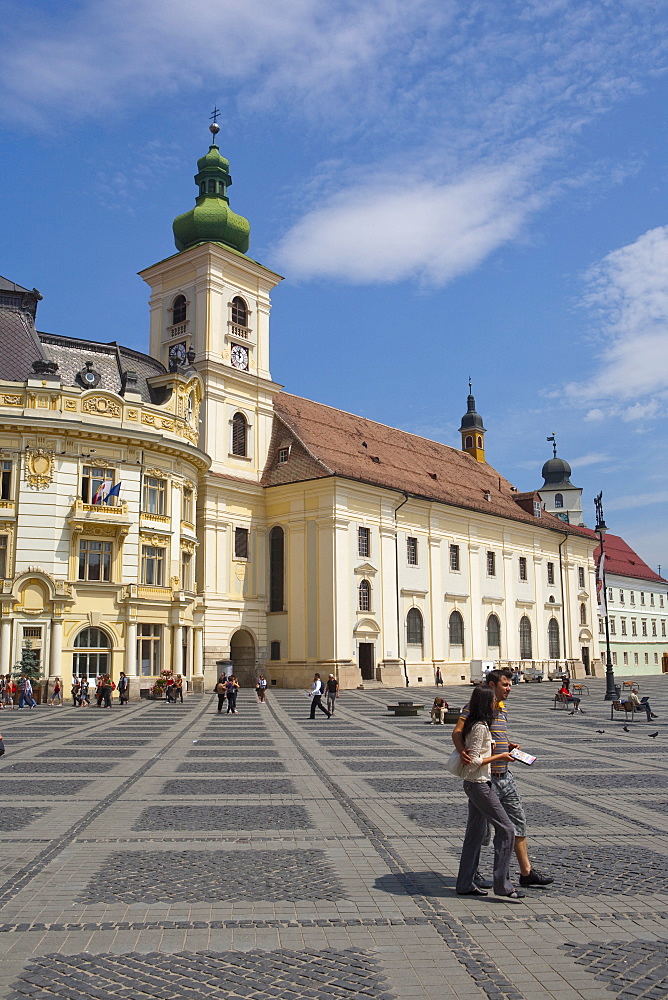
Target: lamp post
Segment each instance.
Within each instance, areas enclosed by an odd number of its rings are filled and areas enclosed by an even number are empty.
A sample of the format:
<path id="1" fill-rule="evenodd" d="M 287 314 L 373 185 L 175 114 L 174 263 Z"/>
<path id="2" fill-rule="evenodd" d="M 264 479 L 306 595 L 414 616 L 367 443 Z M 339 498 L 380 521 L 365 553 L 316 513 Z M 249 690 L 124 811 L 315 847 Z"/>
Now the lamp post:
<path id="1" fill-rule="evenodd" d="M 597 589 L 599 612 L 604 618 L 606 646 L 606 685 L 605 700 L 615 701 L 618 696 L 616 688 L 610 646 L 609 622 L 607 610 L 607 595 L 605 569 L 604 537 L 607 527 L 603 517 L 602 500 L 602 491 L 595 498 L 596 523 L 595 530 L 599 540 L 600 548 L 599 562 L 597 576 Z"/>

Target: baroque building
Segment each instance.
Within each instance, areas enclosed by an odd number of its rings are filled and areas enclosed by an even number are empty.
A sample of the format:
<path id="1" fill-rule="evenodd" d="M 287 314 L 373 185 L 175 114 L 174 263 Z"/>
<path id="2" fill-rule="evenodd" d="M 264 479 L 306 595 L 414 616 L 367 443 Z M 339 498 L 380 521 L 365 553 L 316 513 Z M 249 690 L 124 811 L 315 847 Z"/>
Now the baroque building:
<path id="1" fill-rule="evenodd" d="M 592 669 L 598 657 L 592 535 L 544 511 L 539 493 L 520 493 L 485 460 L 485 429 L 471 389 L 460 429 L 462 448 L 452 448 L 285 392 L 271 377 L 269 362 L 271 291 L 282 278 L 248 255 L 250 224 L 229 208 L 230 171 L 214 140 L 198 164 L 196 205 L 173 222 L 176 253 L 140 272 L 150 290 L 149 352 L 36 332 L 35 317 L 39 295 L 5 280 L 0 288 L 0 330 L 10 345 L 0 368 L 0 424 L 2 452 L 0 672 L 7 672 L 31 638 L 49 676 L 126 670 L 135 693 L 166 667 L 185 674 L 192 689 L 209 689 L 220 669 L 232 669 L 249 685 L 261 668 L 277 686 L 305 686 L 315 671 L 336 673 L 345 688 L 365 682 L 432 684 L 437 666 L 447 681 L 468 680 L 469 659 L 527 662 L 569 661 L 572 670 Z"/>

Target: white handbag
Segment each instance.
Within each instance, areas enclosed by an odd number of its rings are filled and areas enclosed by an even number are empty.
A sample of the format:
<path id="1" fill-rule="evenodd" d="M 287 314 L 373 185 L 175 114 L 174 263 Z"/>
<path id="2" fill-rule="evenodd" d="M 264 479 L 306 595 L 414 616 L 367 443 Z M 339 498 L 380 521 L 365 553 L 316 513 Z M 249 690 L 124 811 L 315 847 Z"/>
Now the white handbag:
<path id="1" fill-rule="evenodd" d="M 446 761 L 445 766 L 447 771 L 455 776 L 460 777 L 462 776 L 464 766 L 461 761 L 459 751 L 454 750 Z"/>

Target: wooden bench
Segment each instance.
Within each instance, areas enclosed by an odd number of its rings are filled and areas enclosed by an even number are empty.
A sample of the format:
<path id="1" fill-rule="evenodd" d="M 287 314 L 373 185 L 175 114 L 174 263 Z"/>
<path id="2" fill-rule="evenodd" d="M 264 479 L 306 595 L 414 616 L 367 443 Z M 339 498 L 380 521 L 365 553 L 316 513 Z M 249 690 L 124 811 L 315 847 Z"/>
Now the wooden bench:
<path id="1" fill-rule="evenodd" d="M 572 687 L 572 691 L 574 695 L 590 694 L 589 688 L 586 684 L 580 683 L 575 683 Z"/>
<path id="2" fill-rule="evenodd" d="M 556 709 L 560 706 L 565 709 L 573 705 L 573 700 L 567 700 L 565 696 L 561 692 L 557 692 L 554 697 L 554 702 L 553 709 L 557 710 Z"/>
<path id="3" fill-rule="evenodd" d="M 611 703 L 611 713 L 610 718 L 613 720 L 615 712 L 625 712 L 625 721 L 629 721 L 629 715 L 632 722 L 635 714 L 635 709 L 631 704 L 631 707 L 627 707 L 627 703 L 620 700 L 616 700 Z"/>
<path id="4" fill-rule="evenodd" d="M 639 686 L 638 682 L 629 680 L 624 680 L 622 686 L 622 690 L 629 690 L 639 692 Z"/>
<path id="5" fill-rule="evenodd" d="M 420 710 L 424 709 L 425 705 L 412 702 L 400 702 L 395 705 L 388 705 L 387 707 L 388 711 L 393 711 L 396 716 L 417 716 Z"/>

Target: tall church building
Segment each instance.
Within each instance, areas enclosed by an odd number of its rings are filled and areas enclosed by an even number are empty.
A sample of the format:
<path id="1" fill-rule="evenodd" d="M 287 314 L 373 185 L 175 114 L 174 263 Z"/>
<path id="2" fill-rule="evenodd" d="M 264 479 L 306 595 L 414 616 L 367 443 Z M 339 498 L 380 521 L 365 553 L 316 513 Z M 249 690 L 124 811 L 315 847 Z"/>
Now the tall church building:
<path id="1" fill-rule="evenodd" d="M 184 674 L 192 690 L 210 690 L 218 672 L 231 669 L 249 686 L 261 669 L 275 686 L 305 687 L 315 672 L 336 674 L 343 688 L 368 683 L 431 685 L 438 667 L 447 682 L 468 680 L 471 658 L 513 663 L 596 663 L 599 653 L 595 620 L 593 548 L 591 535 L 545 511 L 538 493 L 520 493 L 486 461 L 485 430 L 471 387 L 460 428 L 461 448 L 450 447 L 285 392 L 270 375 L 270 295 L 281 277 L 249 256 L 250 224 L 229 208 L 230 170 L 215 141 L 217 126 L 210 127 L 215 139 L 198 163 L 196 205 L 173 222 L 176 253 L 140 272 L 150 289 L 149 353 L 36 331 L 37 294 L 3 279 L 0 289 L 0 329 L 11 343 L 0 368 L 0 426 L 3 469 L 0 532 L 0 672 L 8 672 L 30 639 L 48 676 L 127 672 L 135 696 L 165 669 Z"/>

